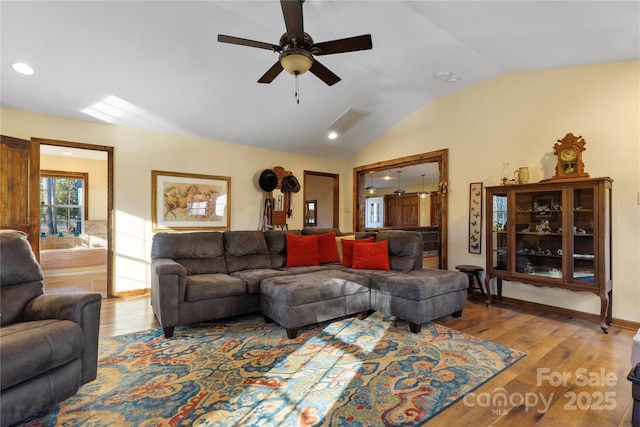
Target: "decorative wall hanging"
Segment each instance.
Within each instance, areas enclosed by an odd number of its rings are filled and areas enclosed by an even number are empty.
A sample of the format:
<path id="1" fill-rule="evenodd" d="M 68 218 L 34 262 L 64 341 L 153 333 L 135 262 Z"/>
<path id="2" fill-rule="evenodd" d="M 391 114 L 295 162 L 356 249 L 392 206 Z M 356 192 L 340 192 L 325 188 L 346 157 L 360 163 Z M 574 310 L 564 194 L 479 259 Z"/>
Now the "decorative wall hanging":
<path id="1" fill-rule="evenodd" d="M 470 184 L 469 217 L 469 253 L 481 254 L 481 242 L 482 220 L 482 194 L 483 184 L 479 182 Z"/>
<path id="2" fill-rule="evenodd" d="M 152 231 L 159 231 L 174 230 L 230 229 L 230 177 L 158 171 L 152 171 Z"/>

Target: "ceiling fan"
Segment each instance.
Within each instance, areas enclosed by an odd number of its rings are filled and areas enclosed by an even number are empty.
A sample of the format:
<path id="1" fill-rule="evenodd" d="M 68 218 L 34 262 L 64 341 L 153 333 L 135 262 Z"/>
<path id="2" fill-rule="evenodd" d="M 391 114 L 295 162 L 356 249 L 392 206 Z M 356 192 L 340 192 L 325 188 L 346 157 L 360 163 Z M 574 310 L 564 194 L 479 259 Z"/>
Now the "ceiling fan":
<path id="1" fill-rule="evenodd" d="M 219 34 L 218 41 L 220 42 L 265 49 L 280 53 L 279 59 L 257 82 L 262 83 L 271 83 L 280 73 L 283 69 L 297 77 L 308 70 L 330 86 L 340 81 L 339 77 L 313 57 L 316 56 L 372 49 L 372 40 L 370 34 L 318 43 L 314 43 L 310 35 L 304 32 L 302 5 L 305 0 L 280 0 L 286 28 L 286 32 L 280 37 L 279 45 Z"/>

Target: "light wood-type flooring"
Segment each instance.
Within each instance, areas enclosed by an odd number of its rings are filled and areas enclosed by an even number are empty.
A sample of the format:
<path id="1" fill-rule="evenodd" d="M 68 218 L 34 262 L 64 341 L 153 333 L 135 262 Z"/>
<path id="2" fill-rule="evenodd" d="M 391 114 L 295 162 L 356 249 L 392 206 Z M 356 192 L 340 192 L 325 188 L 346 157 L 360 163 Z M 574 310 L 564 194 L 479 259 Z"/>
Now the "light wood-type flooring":
<path id="1" fill-rule="evenodd" d="M 461 318 L 443 317 L 436 322 L 460 331 L 523 351 L 528 355 L 432 419 L 427 426 L 555 426 L 630 426 L 632 409 L 631 384 L 627 377 L 631 367 L 630 355 L 634 331 L 613 325 L 607 335 L 603 334 L 597 323 L 541 310 L 499 303 L 486 307 L 481 300 L 470 296 L 468 305 Z M 151 310 L 149 296 L 103 299 L 100 336 L 104 337 L 160 327 Z"/>

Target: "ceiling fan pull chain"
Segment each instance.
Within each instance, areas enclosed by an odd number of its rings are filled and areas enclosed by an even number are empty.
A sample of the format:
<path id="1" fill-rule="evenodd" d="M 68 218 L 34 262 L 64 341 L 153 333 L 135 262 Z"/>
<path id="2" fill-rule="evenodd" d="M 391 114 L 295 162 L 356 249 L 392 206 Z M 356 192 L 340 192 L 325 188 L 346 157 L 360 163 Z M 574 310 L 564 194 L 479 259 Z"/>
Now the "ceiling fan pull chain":
<path id="1" fill-rule="evenodd" d="M 299 97 L 299 83 L 298 78 L 299 74 L 296 70 L 296 72 L 294 72 L 295 78 L 295 96 L 297 104 L 301 103 L 300 102 Z"/>

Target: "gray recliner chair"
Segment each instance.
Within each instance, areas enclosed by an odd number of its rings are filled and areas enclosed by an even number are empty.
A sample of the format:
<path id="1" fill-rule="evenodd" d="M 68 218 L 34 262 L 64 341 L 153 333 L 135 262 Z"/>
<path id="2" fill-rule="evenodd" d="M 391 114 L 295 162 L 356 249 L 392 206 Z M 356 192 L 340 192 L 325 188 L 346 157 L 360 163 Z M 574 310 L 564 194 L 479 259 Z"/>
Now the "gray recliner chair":
<path id="1" fill-rule="evenodd" d="M 13 230 L 0 230 L 0 417 L 2 426 L 9 426 L 75 394 L 81 385 L 95 379 L 97 375 L 98 341 L 100 317 L 101 295 L 97 293 L 44 294 L 43 273 L 31 249 L 25 233 Z"/>

